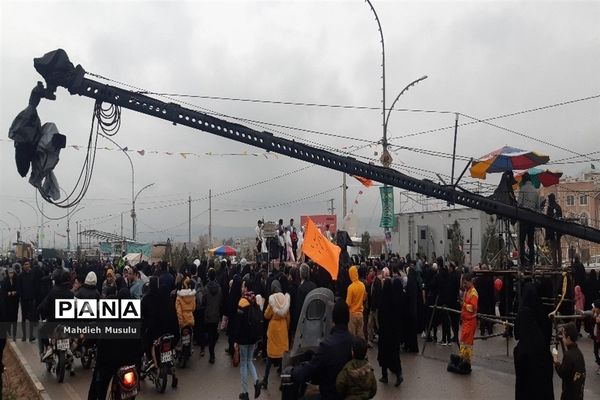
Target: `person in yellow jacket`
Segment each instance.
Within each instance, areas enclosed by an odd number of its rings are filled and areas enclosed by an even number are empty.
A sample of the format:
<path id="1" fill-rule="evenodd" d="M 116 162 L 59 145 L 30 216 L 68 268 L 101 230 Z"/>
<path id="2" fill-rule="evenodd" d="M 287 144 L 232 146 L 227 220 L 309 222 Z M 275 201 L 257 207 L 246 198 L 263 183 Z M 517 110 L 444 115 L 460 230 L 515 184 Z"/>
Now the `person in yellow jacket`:
<path id="1" fill-rule="evenodd" d="M 275 365 L 279 367 L 278 372 L 281 368 L 281 363 L 284 352 L 289 350 L 288 332 L 290 321 L 290 295 L 281 293 L 281 285 L 278 280 L 274 280 L 271 285 L 271 290 L 272 294 L 269 296 L 268 305 L 264 313 L 265 319 L 269 321 L 267 332 L 267 359 L 265 373 L 262 383 L 263 388 L 267 389 L 269 376 L 271 365 Z"/>
<path id="2" fill-rule="evenodd" d="M 196 291 L 190 288 L 191 281 L 189 277 L 182 282 L 182 289 L 177 291 L 176 304 L 175 302 L 178 321 L 180 329 L 186 327 L 193 327 L 195 323 L 194 318 L 194 313 L 196 306 Z"/>
<path id="3" fill-rule="evenodd" d="M 346 302 L 350 312 L 350 319 L 348 329 L 351 334 L 356 337 L 364 338 L 364 318 L 363 320 L 364 303 L 366 300 L 366 289 L 364 283 L 359 280 L 358 271 L 357 267 L 353 265 L 349 270 L 349 274 L 351 282 L 347 290 Z"/>

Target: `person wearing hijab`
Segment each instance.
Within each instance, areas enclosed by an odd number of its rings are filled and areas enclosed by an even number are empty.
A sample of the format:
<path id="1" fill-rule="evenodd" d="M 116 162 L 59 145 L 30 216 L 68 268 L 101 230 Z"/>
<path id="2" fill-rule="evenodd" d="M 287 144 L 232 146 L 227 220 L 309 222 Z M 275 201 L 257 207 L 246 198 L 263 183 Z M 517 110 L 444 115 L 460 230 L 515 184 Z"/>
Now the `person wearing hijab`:
<path id="1" fill-rule="evenodd" d="M 402 368 L 400 358 L 400 348 L 401 322 L 403 318 L 397 314 L 402 312 L 402 308 L 398 306 L 400 301 L 399 297 L 402 290 L 400 280 L 387 278 L 383 280 L 380 308 L 378 312 L 379 334 L 377 359 L 382 371 L 382 377 L 378 380 L 383 383 L 388 383 L 388 369 L 396 375 L 396 387 L 403 381 L 402 374 Z"/>
<path id="2" fill-rule="evenodd" d="M 515 320 L 514 333 L 515 338 L 518 342 L 513 351 L 516 381 L 515 386 L 515 400 L 548 399 L 554 399 L 553 384 L 552 356 L 546 346 L 542 328 L 538 322 L 541 302 L 535 287 L 532 283 L 526 283 L 523 288 L 521 298 L 521 303 Z"/>
<path id="3" fill-rule="evenodd" d="M 265 369 L 265 374 L 262 383 L 263 388 L 267 389 L 271 365 L 275 365 L 281 368 L 281 363 L 284 353 L 289 350 L 289 342 L 288 331 L 290 323 L 290 296 L 288 293 L 284 294 L 281 291 L 281 284 L 276 280 L 272 281 L 271 294 L 268 300 L 268 304 L 264 314 L 265 319 L 269 321 L 267 332 L 267 359 Z"/>
<path id="4" fill-rule="evenodd" d="M 1 320 L 0 321 L 6 320 L 9 324 L 8 335 L 12 336 L 13 341 L 16 341 L 19 300 L 19 295 L 17 287 L 17 277 L 14 268 L 8 268 L 8 276 L 0 283 L 0 298 L 4 305 L 5 319 Z"/>
<path id="5" fill-rule="evenodd" d="M 106 274 L 105 280 L 102 284 L 102 288 L 101 295 L 102 293 L 102 298 L 106 298 L 107 297 L 107 293 L 110 287 L 115 287 L 116 289 L 116 284 L 115 275 L 113 269 L 107 269 Z"/>
<path id="6" fill-rule="evenodd" d="M 229 288 L 227 298 L 226 296 L 225 303 L 224 314 L 229 320 L 226 331 L 228 338 L 228 347 L 225 351 L 230 355 L 233 355 L 234 349 L 233 324 L 231 324 L 232 321 L 237 314 L 238 304 L 242 295 L 241 286 L 242 288 L 242 279 L 238 274 L 234 275 Z"/>
<path id="7" fill-rule="evenodd" d="M 409 266 L 406 281 L 405 299 L 406 307 L 406 312 L 404 318 L 404 345 L 407 352 L 414 353 L 419 353 L 417 338 L 418 304 L 418 298 L 420 294 L 417 283 L 417 277 L 415 269 Z"/>
<path id="8" fill-rule="evenodd" d="M 159 278 L 153 275 L 149 281 L 149 292 L 143 297 L 141 302 L 142 324 L 142 335 L 143 349 L 150 353 L 155 367 L 156 365 L 156 355 L 152 347 L 155 340 L 165 334 L 170 334 L 174 335 L 174 344 L 179 340 L 179 333 L 177 317 L 175 310 L 171 305 L 168 295 L 160 291 L 159 286 Z"/>

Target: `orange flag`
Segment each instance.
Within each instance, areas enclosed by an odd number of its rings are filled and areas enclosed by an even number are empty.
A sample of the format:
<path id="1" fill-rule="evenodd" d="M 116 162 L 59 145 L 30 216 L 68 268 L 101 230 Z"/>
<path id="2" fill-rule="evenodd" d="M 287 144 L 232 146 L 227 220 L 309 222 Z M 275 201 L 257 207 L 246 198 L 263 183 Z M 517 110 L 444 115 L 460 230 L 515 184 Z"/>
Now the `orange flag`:
<path id="1" fill-rule="evenodd" d="M 370 179 L 354 175 L 351 175 L 367 188 L 373 186 L 373 181 Z"/>
<path id="2" fill-rule="evenodd" d="M 337 280 L 339 265 L 339 259 L 341 248 L 330 242 L 319 230 L 315 223 L 309 218 L 308 219 L 302 248 L 302 252 L 317 264 L 329 272 L 333 280 Z"/>

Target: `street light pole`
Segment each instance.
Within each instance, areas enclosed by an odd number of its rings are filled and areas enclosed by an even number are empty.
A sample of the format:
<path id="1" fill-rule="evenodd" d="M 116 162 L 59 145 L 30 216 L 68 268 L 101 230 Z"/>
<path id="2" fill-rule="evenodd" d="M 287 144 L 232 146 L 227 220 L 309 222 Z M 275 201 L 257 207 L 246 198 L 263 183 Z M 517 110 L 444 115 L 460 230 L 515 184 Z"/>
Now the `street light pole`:
<path id="1" fill-rule="evenodd" d="M 67 252 L 70 252 L 70 207 L 71 206 L 67 207 L 67 216 L 66 214 L 67 222 L 67 230 L 66 228 L 67 236 Z M 68 195 L 64 189 L 62 188 L 59 189 L 64 193 L 67 198 L 68 196 Z"/>
<path id="2" fill-rule="evenodd" d="M 11 227 L 8 223 L 1 219 L 0 218 L 0 222 L 4 223 L 8 228 L 9 237 L 10 237 L 10 233 Z M 4 229 L 2 229 L 2 244 L 4 250 Z M 10 248 L 10 243 L 9 246 Z"/>
<path id="3" fill-rule="evenodd" d="M 382 101 L 382 119 L 383 121 L 382 126 L 383 134 L 381 142 L 382 144 L 382 153 L 380 159 L 381 163 L 385 168 L 389 168 L 393 160 L 388 150 L 387 128 L 390 114 L 399 98 L 412 86 L 422 80 L 426 79 L 428 76 L 424 76 L 412 82 L 403 89 L 393 102 L 389 110 L 386 110 L 386 87 L 385 64 L 385 47 L 383 30 L 377 13 L 371 1 L 369 0 L 365 0 L 369 5 L 371 10 L 375 17 L 380 35 L 380 39 L 382 52 Z M 384 230 L 387 234 L 389 227 L 385 227 Z M 387 183 L 383 187 L 388 188 Z"/>
<path id="4" fill-rule="evenodd" d="M 7 215 L 8 214 L 14 217 L 19 223 L 19 230 L 17 233 L 17 240 L 18 244 L 21 240 L 20 239 L 22 228 L 22 223 L 19 217 L 16 216 L 16 215 L 9 211 L 7 211 Z"/>
<path id="5" fill-rule="evenodd" d="M 68 208 L 67 219 L 67 231 L 66 229 L 67 235 L 67 251 L 69 252 L 71 251 L 70 232 L 70 220 L 73 216 L 75 214 L 80 211 L 84 209 L 86 207 L 80 207 L 82 208 L 77 208 L 74 212 L 70 213 L 70 208 Z"/>
<path id="6" fill-rule="evenodd" d="M 132 162 L 131 158 L 127 152 L 126 148 L 122 148 L 119 144 L 109 137 L 104 135 L 100 135 L 111 142 L 121 150 L 126 156 L 130 164 L 131 170 L 131 190 L 132 208 L 131 212 L 132 224 L 132 236 L 134 241 L 136 237 L 136 224 L 135 217 L 136 219 L 135 208 L 135 198 L 138 197 L 134 195 L 135 175 L 133 162 Z"/>
<path id="7" fill-rule="evenodd" d="M 154 183 L 151 183 L 141 188 L 133 198 L 132 205 L 132 209 L 131 213 L 133 226 L 132 225 L 133 232 L 132 234 L 134 242 L 136 239 L 136 220 L 135 203 L 137 199 L 137 198 L 141 193 L 144 190 L 154 185 Z"/>
<path id="8" fill-rule="evenodd" d="M 39 240 L 40 238 L 40 231 L 39 216 L 36 209 L 29 203 L 24 200 L 21 199 L 20 201 L 30 207 L 34 212 L 36 216 L 37 233 L 36 236 L 37 246 L 41 248 Z"/>

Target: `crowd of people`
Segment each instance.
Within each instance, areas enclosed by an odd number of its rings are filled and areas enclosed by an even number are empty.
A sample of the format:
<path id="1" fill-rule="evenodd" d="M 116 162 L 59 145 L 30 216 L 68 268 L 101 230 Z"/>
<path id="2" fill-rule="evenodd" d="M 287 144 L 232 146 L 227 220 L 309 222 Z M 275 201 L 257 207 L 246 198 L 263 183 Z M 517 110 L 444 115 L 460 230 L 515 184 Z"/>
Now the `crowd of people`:
<path id="1" fill-rule="evenodd" d="M 349 268 L 342 267 L 337 281 L 333 281 L 327 272 L 311 262 L 301 263 L 289 261 L 235 263 L 228 260 L 197 260 L 183 265 L 178 271 L 165 261 L 150 265 L 146 262 L 133 265 L 67 260 L 27 260 L 7 265 L 1 279 L 2 319 L 7 322 L 7 337 L 17 341 L 19 308 L 21 340 L 36 341 L 36 324 L 41 320 L 53 320 L 54 299 L 73 298 L 95 299 L 108 298 L 137 298 L 142 300 L 142 340 L 97 340 L 97 361 L 90 387 L 90 398 L 103 398 L 113 371 L 121 365 L 135 364 L 142 368 L 156 368 L 156 356 L 152 350 L 153 342 L 163 334 L 172 333 L 177 341 L 182 327 L 193 328 L 195 344 L 203 358 L 208 350 L 208 364 L 216 363 L 215 345 L 222 334 L 227 336 L 227 355 L 239 361 L 241 390 L 240 399 L 248 399 L 251 387 L 255 399 L 268 388 L 272 367 L 281 372 L 283 356 L 293 343 L 304 300 L 317 287 L 331 288 L 337 299 L 332 316 L 335 326 L 310 362 L 294 369 L 293 380 L 317 382 L 323 399 L 361 398 L 373 398 L 377 390 L 374 362 L 379 366 L 379 383 L 387 384 L 390 371 L 397 387 L 404 381 L 401 353 L 419 353 L 419 335 L 426 341 L 460 345 L 460 357 L 470 362 L 477 314 L 494 315 L 497 304 L 502 317 L 516 314 L 515 329 L 502 332 L 519 340 L 515 353 L 518 398 L 527 398 L 532 372 L 551 390 L 553 360 L 559 376 L 567 381 L 577 374 L 586 374 L 575 351 L 580 327 L 565 328 L 566 354 L 562 363 L 551 359 L 548 322 L 540 308 L 540 288 L 530 283 L 523 288 L 520 306 L 515 305 L 515 283 L 511 275 L 504 275 L 499 286 L 491 273 L 473 278 L 465 269 L 440 257 L 432 262 L 420 254 L 414 259 L 391 255 L 371 259 L 352 258 Z M 587 275 L 577 259 L 572 272 L 575 299 L 573 312 L 589 316 L 580 324 L 593 339 L 595 359 L 600 367 L 600 299 L 600 288 L 594 270 Z M 494 335 L 494 323 L 479 321 L 480 336 Z M 366 360 L 367 349 L 377 347 L 377 360 Z M 41 359 L 52 353 L 44 348 L 45 340 L 38 340 Z M 154 363 L 139 365 L 143 351 L 149 354 Z M 254 359 L 264 360 L 264 370 L 257 371 Z M 565 391 L 583 390 L 583 384 L 575 390 L 571 381 Z M 436 305 L 450 311 L 432 310 Z M 487 267 L 478 265 L 473 272 Z"/>

